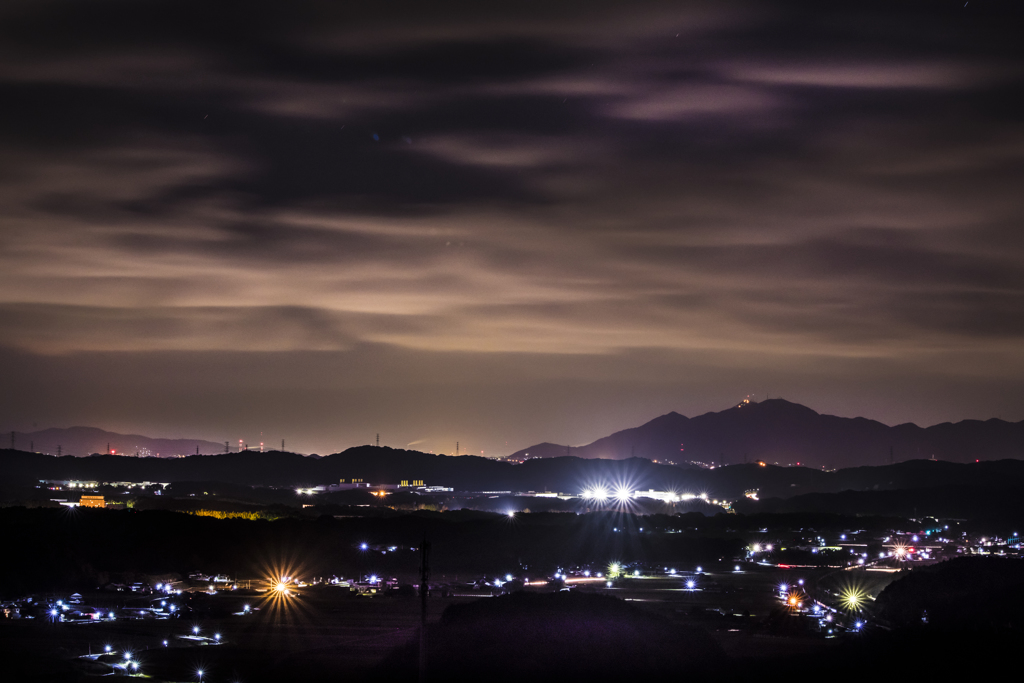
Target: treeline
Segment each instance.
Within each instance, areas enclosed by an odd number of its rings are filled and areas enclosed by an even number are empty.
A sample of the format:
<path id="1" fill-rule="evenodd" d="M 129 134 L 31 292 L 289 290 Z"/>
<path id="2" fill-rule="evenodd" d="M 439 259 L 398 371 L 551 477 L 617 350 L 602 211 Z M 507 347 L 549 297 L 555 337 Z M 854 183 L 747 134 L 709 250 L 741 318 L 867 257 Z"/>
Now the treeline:
<path id="1" fill-rule="evenodd" d="M 712 498 L 741 499 L 747 491 L 757 491 L 761 498 L 787 498 L 813 492 L 878 491 L 944 486 L 1007 487 L 1024 485 L 1024 461 L 1011 460 L 968 464 L 919 460 L 878 467 L 861 467 L 829 472 L 802 467 L 735 465 L 710 470 L 657 464 L 639 457 L 627 460 L 592 460 L 569 457 L 530 460 L 519 465 L 472 456 L 455 457 L 365 446 L 321 458 L 274 452 L 249 452 L 167 459 L 108 456 L 56 458 L 44 455 L 6 450 L 0 451 L 0 477 L 6 486 L 35 486 L 40 479 L 153 482 L 219 482 L 239 486 L 292 487 L 333 484 L 354 479 L 379 485 L 421 480 L 429 485 L 441 485 L 464 491 L 550 491 L 576 494 L 600 484 L 610 491 L 618 487 L 708 494 Z"/>

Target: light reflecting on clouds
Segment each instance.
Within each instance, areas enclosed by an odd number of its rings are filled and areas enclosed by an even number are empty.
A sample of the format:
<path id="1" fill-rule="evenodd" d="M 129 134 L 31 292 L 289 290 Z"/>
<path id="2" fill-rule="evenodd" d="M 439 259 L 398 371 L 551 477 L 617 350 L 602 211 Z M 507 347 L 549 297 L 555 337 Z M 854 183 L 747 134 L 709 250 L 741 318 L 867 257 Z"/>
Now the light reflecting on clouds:
<path id="1" fill-rule="evenodd" d="M 361 11 L 343 19 L 316 2 L 286 26 L 255 8 L 246 23 L 213 13 L 201 31 L 190 17 L 200 6 L 180 2 L 158 27 L 138 8 L 102 3 L 94 14 L 56 1 L 9 6 L 0 81 L 6 103 L 0 147 L 0 349 L 5 366 L 20 367 L 10 419 L 163 430 L 189 423 L 203 436 L 273 414 L 282 432 L 303 432 L 303 450 L 337 450 L 398 405 L 403 442 L 426 438 L 424 449 L 467 438 L 484 451 L 507 453 L 540 440 L 584 442 L 673 409 L 692 414 L 731 405 L 735 396 L 771 388 L 821 410 L 898 422 L 1020 415 L 1021 396 L 1024 277 L 1019 193 L 1024 145 L 1016 99 L 1023 65 L 1009 26 L 966 9 L 886 15 L 886 24 L 922 30 L 888 32 L 864 6 L 769 11 L 757 4 L 594 6 L 584 19 L 565 8 L 440 10 Z M 116 355 L 157 393 L 184 392 L 184 377 L 241 388 L 257 382 L 233 366 L 259 367 L 268 397 L 303 385 L 325 413 L 350 421 L 317 427 L 250 393 L 238 413 L 204 421 L 202 408 L 156 413 L 158 398 L 126 414 L 113 397 L 88 408 L 51 406 L 33 393 L 41 374 L 62 374 L 69 396 L 95 394 L 94 374 Z M 463 416 L 422 407 L 430 387 L 486 397 L 462 403 Z M 106 396 L 121 381 L 105 375 Z"/>

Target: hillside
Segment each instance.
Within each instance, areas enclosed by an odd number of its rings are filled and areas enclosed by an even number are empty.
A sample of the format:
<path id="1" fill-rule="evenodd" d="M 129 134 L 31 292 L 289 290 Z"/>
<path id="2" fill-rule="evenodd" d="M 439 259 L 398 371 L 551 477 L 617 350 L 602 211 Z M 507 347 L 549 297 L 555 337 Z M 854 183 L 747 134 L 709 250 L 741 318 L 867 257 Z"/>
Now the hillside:
<path id="1" fill-rule="evenodd" d="M 90 427 L 80 427 L 53 428 L 26 433 L 14 432 L 15 448 L 20 450 L 46 454 L 56 454 L 85 456 L 97 453 L 107 453 L 109 449 L 120 455 L 149 455 L 163 457 L 181 455 L 224 453 L 225 444 L 196 439 L 180 439 L 156 438 L 133 434 L 127 435 Z"/>
<path id="2" fill-rule="evenodd" d="M 931 458 L 964 462 L 1024 457 L 1024 422 L 1012 423 L 996 419 L 984 421 L 968 420 L 923 428 L 913 424 L 891 426 L 863 418 L 845 418 L 820 414 L 807 407 L 780 399 L 761 402 L 744 403 L 726 410 L 691 418 L 672 412 L 638 427 L 620 431 L 583 446 L 569 448 L 549 443 L 537 444 L 514 453 L 509 459 L 543 458 L 570 455 L 583 458 L 621 459 L 639 457 L 662 461 L 736 464 L 760 460 L 783 465 L 803 464 L 812 467 L 830 469 L 863 465 L 881 465 L 899 461 Z"/>
<path id="3" fill-rule="evenodd" d="M 620 486 L 632 491 L 649 489 L 708 494 L 711 498 L 742 499 L 746 491 L 757 490 L 761 499 L 790 498 L 807 494 L 852 491 L 877 492 L 955 486 L 1000 489 L 1024 486 L 1024 461 L 1010 460 L 966 464 L 923 460 L 884 466 L 849 468 L 830 472 L 804 467 L 737 465 L 713 469 L 683 468 L 654 463 L 646 459 L 608 460 L 567 457 L 531 460 L 519 465 L 473 456 L 448 456 L 364 446 L 316 459 L 295 454 L 275 452 L 248 452 L 178 458 L 128 458 L 119 456 L 57 457 L 0 449 L 0 481 L 4 487 L 34 487 L 40 479 L 157 482 L 223 482 L 237 485 L 291 487 L 330 484 L 355 478 L 374 484 L 396 484 L 403 480 L 423 480 L 426 485 L 440 485 L 464 491 L 551 491 L 577 494 L 595 485 L 605 486 L 609 492 Z"/>

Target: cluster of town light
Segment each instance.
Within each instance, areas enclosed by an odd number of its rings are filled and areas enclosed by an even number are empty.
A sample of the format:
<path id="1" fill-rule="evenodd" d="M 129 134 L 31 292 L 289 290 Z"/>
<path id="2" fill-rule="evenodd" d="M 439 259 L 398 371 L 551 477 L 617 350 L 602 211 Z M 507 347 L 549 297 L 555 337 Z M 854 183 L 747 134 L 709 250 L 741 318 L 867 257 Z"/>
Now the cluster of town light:
<path id="1" fill-rule="evenodd" d="M 592 487 L 585 488 L 579 496 L 585 501 L 591 501 L 599 504 L 609 502 L 613 502 L 623 505 L 628 504 L 633 500 L 639 498 L 653 498 L 668 502 L 685 502 L 698 499 L 716 505 L 728 506 L 727 501 L 710 500 L 707 493 L 694 494 L 690 493 L 658 492 L 637 490 L 629 484 L 620 484 L 613 487 L 603 484 L 599 484 Z"/>

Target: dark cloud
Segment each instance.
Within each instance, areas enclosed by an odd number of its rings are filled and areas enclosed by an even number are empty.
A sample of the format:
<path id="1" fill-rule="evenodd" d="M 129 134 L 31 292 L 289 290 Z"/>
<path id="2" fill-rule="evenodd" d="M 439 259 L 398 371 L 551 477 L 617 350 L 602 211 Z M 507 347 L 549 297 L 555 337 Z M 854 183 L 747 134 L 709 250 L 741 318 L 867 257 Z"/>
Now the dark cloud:
<path id="1" fill-rule="evenodd" d="M 6 359 L 50 378 L 59 366 L 70 384 L 61 409 L 11 411 L 12 419 L 122 421 L 162 428 L 242 429 L 246 405 L 289 412 L 267 391 L 216 418 L 153 403 L 154 418 L 111 399 L 90 413 L 74 407 L 88 392 L 91 364 L 113 367 L 121 357 L 152 391 L 181 395 L 166 367 L 231 389 L 254 386 L 241 367 L 274 366 L 269 382 L 309 415 L 351 411 L 345 430 L 292 415 L 316 451 L 364 423 L 386 419 L 414 425 L 402 439 L 446 442 L 459 432 L 488 450 L 515 450 L 533 440 L 583 440 L 662 412 L 718 408 L 768 382 L 822 407 L 893 421 L 983 417 L 1023 385 L 1024 256 L 1019 189 L 1024 179 L 1024 61 L 1019 42 L 1020 9 L 1012 3 L 607 3 L 445 4 L 78 2 L 9 2 L 0 12 L 0 314 Z M 327 380 L 341 365 L 388 379 L 333 390 Z M 433 391 L 472 397 L 448 412 L 424 407 Z M 543 393 L 543 412 L 586 425 L 562 438 L 535 405 Z M 301 367 L 310 397 L 284 379 L 287 367 Z M 222 401 L 194 402 L 217 415 Z M 935 397 L 946 384 L 963 398 Z M 27 391 L 32 372 L 13 386 Z"/>

